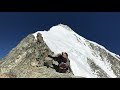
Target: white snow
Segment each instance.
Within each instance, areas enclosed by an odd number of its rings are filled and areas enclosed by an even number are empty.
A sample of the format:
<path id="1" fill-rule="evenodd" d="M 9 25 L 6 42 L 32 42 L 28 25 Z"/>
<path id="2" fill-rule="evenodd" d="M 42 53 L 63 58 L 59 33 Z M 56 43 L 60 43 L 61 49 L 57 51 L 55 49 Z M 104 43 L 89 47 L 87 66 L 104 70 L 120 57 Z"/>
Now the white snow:
<path id="1" fill-rule="evenodd" d="M 98 76 L 94 74 L 93 73 L 90 67 L 87 62 L 87 57 L 94 61 L 95 63 L 109 75 L 109 77 L 114 77 L 112 78 L 116 77 L 110 68 L 110 65 L 109 64 L 105 64 L 108 62 L 103 62 L 100 57 L 95 57 L 92 53 L 92 51 L 88 46 L 85 41 L 86 39 L 82 37 L 73 31 L 72 29 L 65 25 L 60 24 L 55 26 L 54 26 L 48 31 L 38 31 L 32 35 L 36 36 L 35 37 L 35 39 L 38 32 L 42 34 L 44 40 L 48 46 L 51 50 L 52 51 L 56 54 L 63 52 L 67 52 L 69 56 L 70 62 L 71 67 L 74 75 L 77 76 L 81 76 L 89 78 L 94 78 Z M 102 46 L 94 42 L 90 41 L 91 42 L 95 44 L 95 45 L 99 45 L 100 47 L 104 49 L 108 52 L 111 53 Z"/>

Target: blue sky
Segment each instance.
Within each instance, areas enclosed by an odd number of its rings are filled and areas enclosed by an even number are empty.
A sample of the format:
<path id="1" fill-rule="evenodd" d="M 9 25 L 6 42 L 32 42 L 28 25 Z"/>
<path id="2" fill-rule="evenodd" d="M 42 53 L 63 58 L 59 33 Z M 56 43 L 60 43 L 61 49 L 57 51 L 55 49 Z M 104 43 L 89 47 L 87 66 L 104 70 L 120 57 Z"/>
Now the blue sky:
<path id="1" fill-rule="evenodd" d="M 109 50 L 115 53 L 120 55 L 120 44 L 119 40 L 120 36 L 120 12 L 0 12 L 0 58 L 4 57 L 7 53 L 19 43 L 22 39 L 28 35 L 28 34 L 33 33 L 39 30 L 47 30 L 53 26 L 54 25 L 56 25 L 60 23 L 65 24 L 69 26 L 76 32 L 87 39 L 94 41 L 104 46 Z"/>

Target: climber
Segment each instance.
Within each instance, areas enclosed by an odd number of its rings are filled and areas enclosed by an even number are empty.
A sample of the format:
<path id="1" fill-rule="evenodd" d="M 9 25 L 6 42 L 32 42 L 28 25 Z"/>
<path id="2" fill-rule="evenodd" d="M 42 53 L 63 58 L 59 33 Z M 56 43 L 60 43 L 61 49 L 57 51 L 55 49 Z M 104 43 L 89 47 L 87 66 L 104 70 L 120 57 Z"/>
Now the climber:
<path id="1" fill-rule="evenodd" d="M 41 43 L 43 39 L 42 34 L 38 33 L 37 34 L 37 44 L 40 44 Z"/>
<path id="2" fill-rule="evenodd" d="M 58 54 L 58 55 L 54 57 L 55 56 L 48 55 L 48 57 L 54 58 L 52 59 L 58 62 L 58 72 L 63 73 L 64 73 L 68 72 L 66 71 L 71 72 L 70 63 L 69 59 L 68 58 L 68 54 L 66 52 L 62 52 L 62 54 Z"/>

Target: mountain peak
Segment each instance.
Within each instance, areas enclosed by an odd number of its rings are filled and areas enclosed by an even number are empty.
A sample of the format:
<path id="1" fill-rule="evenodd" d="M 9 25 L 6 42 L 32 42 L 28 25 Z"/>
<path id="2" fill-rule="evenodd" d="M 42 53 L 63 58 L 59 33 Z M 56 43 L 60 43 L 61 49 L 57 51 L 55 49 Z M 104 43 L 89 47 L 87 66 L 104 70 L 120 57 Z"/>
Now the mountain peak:
<path id="1" fill-rule="evenodd" d="M 4 73 L 2 75 L 5 73 L 16 75 L 18 77 L 61 77 L 61 73 L 57 73 L 55 69 L 51 68 L 47 68 L 45 65 L 44 67 L 45 59 L 48 55 L 55 54 L 55 55 L 59 54 L 63 52 L 66 52 L 70 61 L 70 66 L 72 70 L 73 75 L 76 76 L 80 76 L 88 78 L 94 78 L 98 77 L 103 78 L 113 78 L 120 77 L 120 57 L 117 55 L 112 53 L 99 44 L 96 43 L 92 41 L 86 39 L 81 36 L 73 31 L 69 26 L 63 24 L 59 24 L 50 28 L 49 30 L 45 31 L 38 31 L 34 33 L 31 36 L 31 34 L 26 37 L 12 50 L 10 52 L 3 60 L 0 65 L 0 73 Z M 69 77 L 68 73 L 67 76 L 68 77 Z M 67 74 L 62 74 L 65 75 Z M 70 77 L 72 76 L 71 74 Z M 35 39 L 36 37 L 36 41 Z"/>
<path id="2" fill-rule="evenodd" d="M 54 30 L 52 31 L 57 30 L 61 30 L 70 31 L 74 31 L 67 25 L 63 24 L 60 24 L 56 25 L 52 27 L 51 27 L 49 31 L 51 31 Z"/>
<path id="3" fill-rule="evenodd" d="M 32 34 L 35 36 L 36 39 L 37 33 L 41 33 L 42 34 L 46 32 L 57 32 L 55 31 L 59 32 L 63 31 L 64 32 L 75 32 L 67 25 L 63 24 L 60 24 L 53 26 L 48 30 L 41 31 L 43 30 L 39 31 L 36 31 L 36 32 Z"/>

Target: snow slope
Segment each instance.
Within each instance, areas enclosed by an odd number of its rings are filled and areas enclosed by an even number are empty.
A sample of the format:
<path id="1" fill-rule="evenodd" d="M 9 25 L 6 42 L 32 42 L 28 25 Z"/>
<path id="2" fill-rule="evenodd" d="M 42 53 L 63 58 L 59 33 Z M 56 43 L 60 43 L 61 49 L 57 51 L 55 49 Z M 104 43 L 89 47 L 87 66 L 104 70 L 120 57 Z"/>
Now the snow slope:
<path id="1" fill-rule="evenodd" d="M 111 77 L 115 78 L 116 76 L 113 72 L 110 67 L 110 66 L 111 65 L 106 62 L 102 60 L 101 59 L 99 56 L 97 57 L 92 54 L 93 51 L 90 48 L 86 42 L 86 39 L 82 37 L 76 33 L 71 29 L 68 26 L 61 24 L 54 26 L 47 31 L 38 31 L 32 35 L 36 36 L 35 37 L 35 39 L 38 32 L 42 34 L 44 40 L 48 46 L 51 50 L 52 51 L 56 54 L 63 52 L 67 52 L 69 56 L 70 62 L 71 67 L 74 75 L 77 76 L 81 76 L 89 78 L 94 78 L 98 77 L 91 69 L 88 63 L 87 62 L 87 58 L 89 58 L 95 62 L 100 68 L 106 72 L 109 77 Z M 94 42 L 87 40 L 90 42 L 102 48 L 113 55 L 116 58 L 114 53 L 112 53 L 104 48 L 104 47 Z"/>

